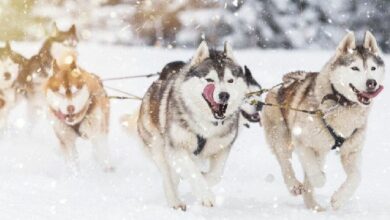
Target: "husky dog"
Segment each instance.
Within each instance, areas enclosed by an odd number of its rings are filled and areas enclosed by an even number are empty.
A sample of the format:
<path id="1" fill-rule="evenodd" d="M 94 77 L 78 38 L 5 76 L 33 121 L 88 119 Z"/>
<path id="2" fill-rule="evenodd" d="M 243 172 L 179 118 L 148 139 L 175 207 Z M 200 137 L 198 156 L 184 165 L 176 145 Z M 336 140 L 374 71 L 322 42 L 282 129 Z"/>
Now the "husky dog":
<path id="1" fill-rule="evenodd" d="M 13 51 L 10 46 L 9 42 L 7 42 L 3 48 L 0 48 L 0 133 L 6 126 L 7 119 L 9 113 L 13 106 L 15 106 L 18 100 L 20 100 L 21 89 L 20 85 L 17 80 L 18 76 L 22 72 L 24 67 L 28 60 L 21 55 Z"/>
<path id="2" fill-rule="evenodd" d="M 272 107 L 265 107 L 262 116 L 266 138 L 276 156 L 281 168 L 285 183 L 292 194 L 297 195 L 303 194 L 304 203 L 308 208 L 316 210 L 324 210 L 314 199 L 314 187 L 321 187 L 327 182 L 323 168 L 326 155 L 333 149 L 339 149 L 342 164 L 347 176 L 345 181 L 332 197 L 331 204 L 334 209 L 338 209 L 352 196 L 359 184 L 361 176 L 360 165 L 361 153 L 367 125 L 367 119 L 373 100 L 383 89 L 384 73 L 384 63 L 380 56 L 380 50 L 374 37 L 370 32 L 366 32 L 362 46 L 356 46 L 354 34 L 350 31 L 340 43 L 334 56 L 330 59 L 319 73 L 294 72 L 283 76 L 284 86 L 267 94 L 266 102 L 279 104 L 306 110 L 320 110 L 323 114 L 310 115 L 306 113 Z M 292 151 L 297 151 L 305 175 L 303 184 L 296 179 L 291 162 Z"/>
<path id="3" fill-rule="evenodd" d="M 204 206 L 211 207 L 215 205 L 215 197 L 211 190 L 212 186 L 219 182 L 232 145 L 237 137 L 240 109 L 248 89 L 248 83 L 242 68 L 234 61 L 232 47 L 226 43 L 223 52 L 209 49 L 206 43 L 202 42 L 193 57 L 188 63 L 176 62 L 166 66 L 160 75 L 160 79 L 154 82 L 144 96 L 139 113 L 137 129 L 140 136 L 152 158 L 162 174 L 164 188 L 168 204 L 173 208 L 185 210 L 186 206 L 178 197 L 178 185 L 181 178 L 189 181 L 194 193 Z M 205 172 L 197 165 L 197 161 L 209 161 L 209 167 Z"/>
<path id="4" fill-rule="evenodd" d="M 48 80 L 44 91 L 52 124 L 66 158 L 72 168 L 78 168 L 77 161 L 77 153 L 75 147 L 75 142 L 78 137 L 90 140 L 94 146 L 95 157 L 105 171 L 109 171 L 113 169 L 110 163 L 109 153 L 107 147 L 107 138 L 109 127 L 109 100 L 101 81 L 98 77 L 79 68 L 74 61 L 71 64 L 59 66 L 54 60 L 53 67 L 53 74 Z"/>
<path id="5" fill-rule="evenodd" d="M 56 58 L 58 63 L 66 59 L 63 57 L 67 54 L 72 54 L 72 56 L 76 56 L 76 48 L 78 41 L 75 24 L 73 25 L 66 31 L 59 31 L 55 23 L 50 37 L 47 38 L 38 54 L 31 57 L 23 73 L 18 80 L 23 86 L 26 93 L 28 108 L 28 118 L 30 119 L 30 123 L 34 124 L 37 115 L 44 109 L 40 108 L 46 104 L 44 102 L 45 98 L 43 92 L 43 88 L 46 81 L 51 74 L 51 69 L 53 61 Z"/>

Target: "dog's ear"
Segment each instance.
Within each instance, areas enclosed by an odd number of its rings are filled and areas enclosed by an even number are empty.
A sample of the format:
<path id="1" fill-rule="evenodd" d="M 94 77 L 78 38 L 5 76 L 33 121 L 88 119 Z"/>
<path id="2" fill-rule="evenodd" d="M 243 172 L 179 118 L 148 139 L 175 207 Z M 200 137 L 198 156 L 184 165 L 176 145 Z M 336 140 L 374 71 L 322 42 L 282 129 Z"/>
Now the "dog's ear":
<path id="1" fill-rule="evenodd" d="M 58 35 L 59 31 L 58 27 L 57 26 L 56 22 L 54 22 L 52 26 L 51 35 L 52 37 L 56 37 Z"/>
<path id="2" fill-rule="evenodd" d="M 373 34 L 369 31 L 366 31 L 363 43 L 364 48 L 368 49 L 371 52 L 375 54 L 379 54 L 380 52 L 380 50 L 377 43 L 376 39 Z"/>
<path id="3" fill-rule="evenodd" d="M 233 54 L 233 49 L 231 45 L 226 41 L 224 44 L 224 55 L 228 58 L 234 61 L 235 60 Z"/>
<path id="4" fill-rule="evenodd" d="M 356 45 L 355 36 L 353 32 L 349 32 L 343 39 L 339 44 L 337 50 L 337 54 L 343 54 L 347 53 L 352 52 L 352 50 L 356 48 Z"/>
<path id="5" fill-rule="evenodd" d="M 11 51 L 10 41 L 9 43 L 8 39 L 5 43 L 5 47 L 3 47 L 7 50 L 5 51 Z"/>
<path id="6" fill-rule="evenodd" d="M 252 86 L 259 87 L 260 90 L 261 88 L 261 87 L 259 83 L 254 79 L 250 70 L 247 66 L 244 66 L 244 76 L 245 82 L 246 82 L 248 86 Z"/>
<path id="7" fill-rule="evenodd" d="M 74 34 L 76 34 L 76 27 L 74 23 L 69 29 L 68 32 Z"/>
<path id="8" fill-rule="evenodd" d="M 206 59 L 209 58 L 209 49 L 206 42 L 204 41 L 202 41 L 197 50 L 195 54 L 192 58 L 191 61 L 190 66 L 193 66 L 198 64 L 202 62 Z"/>

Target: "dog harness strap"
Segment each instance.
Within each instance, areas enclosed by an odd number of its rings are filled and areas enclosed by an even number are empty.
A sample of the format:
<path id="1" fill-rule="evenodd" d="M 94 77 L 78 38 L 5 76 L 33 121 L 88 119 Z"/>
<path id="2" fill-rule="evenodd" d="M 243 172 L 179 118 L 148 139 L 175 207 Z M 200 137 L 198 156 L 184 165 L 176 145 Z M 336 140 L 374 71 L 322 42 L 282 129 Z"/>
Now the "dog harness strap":
<path id="1" fill-rule="evenodd" d="M 193 151 L 194 155 L 199 155 L 202 151 L 203 150 L 205 145 L 207 141 L 206 139 L 199 135 L 195 135 L 197 136 L 197 148 L 194 152 Z"/>
<path id="2" fill-rule="evenodd" d="M 335 143 L 332 147 L 331 149 L 333 150 L 337 149 L 342 147 L 340 146 L 342 146 L 346 139 L 337 134 L 333 128 L 327 124 L 325 119 L 323 117 L 322 120 L 329 132 L 335 141 Z M 356 131 L 355 129 L 354 133 Z"/>
<path id="3" fill-rule="evenodd" d="M 325 95 L 321 101 L 321 104 L 325 102 L 327 100 L 332 100 L 336 102 L 337 103 L 341 104 L 342 106 L 346 106 L 354 104 L 354 102 L 353 102 L 348 99 L 343 95 L 340 93 L 335 89 L 333 84 L 331 84 L 332 93 L 330 94 Z"/>

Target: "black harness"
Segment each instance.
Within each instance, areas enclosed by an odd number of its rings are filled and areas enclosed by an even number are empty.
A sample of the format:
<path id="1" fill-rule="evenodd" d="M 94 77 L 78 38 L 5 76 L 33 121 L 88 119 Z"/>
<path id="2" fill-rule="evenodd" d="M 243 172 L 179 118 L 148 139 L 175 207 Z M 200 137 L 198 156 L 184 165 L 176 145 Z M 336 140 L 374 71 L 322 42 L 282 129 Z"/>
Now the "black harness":
<path id="1" fill-rule="evenodd" d="M 342 147 L 340 146 L 342 146 L 346 139 L 337 134 L 333 128 L 327 124 L 326 120 L 322 117 L 322 120 L 329 132 L 335 141 L 335 143 L 332 147 L 331 149 L 333 150 L 337 149 Z"/>
<path id="2" fill-rule="evenodd" d="M 203 150 L 205 145 L 207 141 L 206 139 L 199 135 L 196 135 L 197 139 L 197 149 L 192 153 L 195 155 L 199 155 L 202 151 Z"/>
<path id="3" fill-rule="evenodd" d="M 339 104 L 343 106 L 353 105 L 354 103 L 341 94 L 334 88 L 333 83 L 331 86 L 332 89 L 332 93 L 327 95 L 322 98 L 321 105 L 324 101 L 328 100 L 332 100 Z M 322 120 L 327 129 L 333 138 L 335 142 L 331 149 L 334 150 L 341 148 L 341 147 L 346 140 L 347 139 L 343 137 L 337 134 L 337 133 L 326 121 L 324 117 L 321 117 Z M 356 128 L 351 135 L 350 138 L 357 130 Z"/>

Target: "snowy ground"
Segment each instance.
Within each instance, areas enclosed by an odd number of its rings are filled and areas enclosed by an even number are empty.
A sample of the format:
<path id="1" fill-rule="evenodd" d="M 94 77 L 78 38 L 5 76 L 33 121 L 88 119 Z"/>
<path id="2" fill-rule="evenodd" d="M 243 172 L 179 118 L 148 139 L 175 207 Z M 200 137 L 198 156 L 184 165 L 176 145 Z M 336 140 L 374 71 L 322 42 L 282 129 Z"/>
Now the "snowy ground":
<path id="1" fill-rule="evenodd" d="M 199 205 L 189 192 L 188 185 L 184 184 L 181 191 L 184 200 L 189 206 L 187 212 L 175 211 L 166 206 L 160 175 L 152 162 L 146 158 L 139 143 L 126 135 L 121 129 L 118 122 L 121 114 L 130 113 L 139 105 L 139 101 L 112 101 L 110 144 L 116 172 L 107 174 L 100 170 L 91 156 L 91 147 L 88 142 L 78 141 L 78 149 L 80 153 L 81 171 L 79 176 L 73 178 L 65 167 L 56 138 L 46 120 L 42 119 L 34 130 L 20 129 L 25 106 L 21 105 L 13 113 L 8 134 L 0 140 L 0 219 L 185 219 L 313 219 L 390 219 L 390 143 L 386 127 L 390 122 L 390 93 L 386 89 L 376 100 L 369 122 L 368 135 L 365 146 L 363 162 L 363 181 L 352 200 L 338 211 L 329 211 L 322 213 L 314 213 L 304 208 L 302 199 L 291 196 L 287 191 L 281 177 L 279 166 L 265 143 L 262 128 L 254 124 L 250 129 L 242 128 L 229 158 L 223 181 L 213 189 L 217 196 L 217 206 L 213 208 L 205 208 Z M 152 73 L 159 71 L 165 63 L 179 59 L 188 59 L 194 51 L 133 48 L 84 44 L 80 46 L 80 63 L 84 68 L 101 76 L 106 77 Z M 332 52 L 279 51 L 245 50 L 236 52 L 236 56 L 241 63 L 249 66 L 257 79 L 265 88 L 278 83 L 282 74 L 288 71 L 300 69 L 318 71 L 330 56 Z M 326 170 L 328 182 L 318 193 L 319 201 L 328 207 L 330 196 L 345 178 L 339 162 L 336 152 L 331 152 L 328 157 Z M 142 96 L 153 79 L 138 79 L 106 84 Z M 19 44 L 16 48 L 28 56 L 37 51 L 39 45 Z M 301 170 L 295 158 L 296 169 Z M 385 88 L 390 83 L 387 77 Z M 390 63 L 390 55 L 385 62 Z"/>

